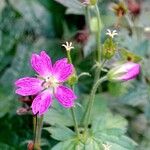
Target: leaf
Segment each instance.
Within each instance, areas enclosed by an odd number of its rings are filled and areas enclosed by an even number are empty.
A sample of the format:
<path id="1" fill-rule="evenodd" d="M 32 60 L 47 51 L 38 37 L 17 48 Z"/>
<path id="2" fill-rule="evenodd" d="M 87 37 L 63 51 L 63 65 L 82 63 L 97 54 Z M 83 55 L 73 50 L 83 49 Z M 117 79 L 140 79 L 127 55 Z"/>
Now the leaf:
<path id="1" fill-rule="evenodd" d="M 111 96 L 118 97 L 118 96 L 122 96 L 127 90 L 128 84 L 123 83 L 125 84 L 123 84 L 118 82 L 112 82 L 108 83 L 108 85 L 109 91 L 111 95 Z"/>
<path id="2" fill-rule="evenodd" d="M 111 145 L 111 149 L 116 150 L 131 150 L 135 149 L 136 143 L 132 140 L 124 135 L 124 134 L 126 130 L 127 123 L 125 119 L 122 117 L 118 115 L 114 116 L 110 113 L 109 113 L 102 116 L 95 118 L 95 119 L 92 124 L 92 133 L 94 137 L 98 140 L 101 140 L 103 144 L 107 143 L 107 144 Z"/>
<path id="3" fill-rule="evenodd" d="M 95 141 L 97 140 L 93 138 L 95 137 L 92 138 L 88 138 L 85 144 L 84 149 L 87 150 L 98 150 L 102 149 L 102 143 L 101 145 L 99 141 Z"/>
<path id="4" fill-rule="evenodd" d="M 138 82 L 136 83 L 131 87 L 129 87 L 128 91 L 123 95 L 119 98 L 121 103 L 126 104 L 133 106 L 137 106 L 144 105 L 147 103 L 148 97 L 148 92 L 147 85 L 143 83 Z"/>
<path id="5" fill-rule="evenodd" d="M 1 116 L 7 113 L 8 112 L 14 111 L 18 106 L 19 104 L 16 99 L 17 99 L 14 91 L 15 89 L 14 84 L 15 80 L 16 80 L 21 77 L 31 75 L 33 71 L 31 70 L 29 62 L 29 59 L 31 55 L 32 51 L 32 47 L 26 44 L 20 44 L 17 49 L 16 54 L 14 58 L 10 67 L 5 70 L 7 71 L 5 71 L 0 79 L 1 89 L 4 92 L 0 93 L 0 100 L 1 106 L 3 109 Z"/>
<path id="6" fill-rule="evenodd" d="M 2 87 L 1 85 L 0 90 L 0 111 L 1 109 L 0 114 L 0 118 L 4 116 L 8 111 L 9 113 L 12 103 L 11 105 L 12 96 L 5 93 L 5 91 Z"/>
<path id="7" fill-rule="evenodd" d="M 60 104 L 58 104 L 57 100 L 54 100 L 53 105 L 53 107 L 45 114 L 44 121 L 50 124 L 50 125 L 61 124 L 67 126 L 73 126 L 74 124 L 71 114 L 71 111 L 72 110 L 63 108 Z M 92 119 L 95 116 L 97 116 L 106 112 L 107 108 L 106 99 L 105 101 L 106 97 L 105 96 L 97 95 L 96 95 L 92 113 Z M 77 103 L 81 103 L 79 104 L 80 105 L 76 104 L 75 108 L 74 108 L 77 120 L 79 124 L 83 124 L 82 123 L 83 116 L 89 99 L 90 98 L 86 95 L 82 96 L 80 96 L 82 97 L 75 102 Z"/>
<path id="8" fill-rule="evenodd" d="M 52 150 L 98 150 L 102 150 L 104 146 L 102 145 L 107 144 L 109 144 L 110 145 L 112 150 L 135 150 L 137 144 L 132 140 L 126 136 L 124 134 L 126 130 L 127 123 L 125 119 L 122 117 L 118 115 L 114 116 L 110 113 L 106 113 L 108 114 L 99 115 L 101 116 L 95 118 L 92 124 L 92 125 L 91 129 L 87 135 L 81 133 L 80 136 L 80 138 L 77 138 L 71 131 L 71 135 L 70 133 L 70 129 L 68 130 L 67 128 L 67 131 L 64 127 L 59 130 L 58 130 L 55 132 L 51 131 L 52 133 L 52 136 L 55 135 L 56 140 L 61 140 L 61 141 L 52 148 Z M 64 134 L 65 131 L 67 132 L 66 138 L 60 134 Z M 57 135 L 55 134 L 53 134 L 53 133 L 57 133 Z M 60 131 L 60 130 L 64 130 L 64 131 Z M 65 140 L 63 141 L 61 139 Z"/>
<path id="9" fill-rule="evenodd" d="M 11 146 L 4 143 L 0 143 L 0 149 L 5 150 L 14 150 L 16 149 Z"/>
<path id="10" fill-rule="evenodd" d="M 65 149 L 72 150 L 88 150 L 92 149 L 96 150 L 100 150 L 103 148 L 103 144 L 108 143 L 112 145 L 112 149 L 125 150 L 134 150 L 136 146 L 136 144 L 134 141 L 127 137 L 125 135 L 127 125 L 127 121 L 122 117 L 118 115 L 113 115 L 109 112 L 104 109 L 106 104 L 102 104 L 105 106 L 100 105 L 101 100 L 105 100 L 104 99 L 98 95 L 96 95 L 95 103 L 94 103 L 92 115 L 92 126 L 89 132 L 86 136 L 82 133 L 80 133 L 80 138 L 77 138 L 75 133 L 72 130 L 64 126 L 68 126 L 72 125 L 73 127 L 73 122 L 71 122 L 72 118 L 69 114 L 68 110 L 62 109 L 64 108 L 59 108 L 56 104 L 54 108 L 51 108 L 52 113 L 49 113 L 50 116 L 45 120 L 53 126 L 48 129 L 48 130 L 52 135 L 53 138 L 58 140 L 62 142 L 60 142 L 51 149 L 54 150 L 67 150 Z M 85 107 L 82 112 L 81 110 L 80 111 L 79 115 L 77 110 L 76 114 L 78 121 L 79 125 L 80 123 L 80 119 L 78 115 L 83 116 L 81 115 L 83 114 Z M 56 105 L 58 110 L 54 112 Z M 86 105 L 83 102 L 83 107 Z M 59 116 L 55 116 L 56 113 Z M 65 119 L 64 116 L 68 116 Z M 47 120 L 49 117 L 49 121 Z M 87 97 L 86 95 L 85 98 Z M 79 130 L 81 129 L 80 127 Z"/>
<path id="11" fill-rule="evenodd" d="M 1 18 L 1 13 L 6 5 L 5 0 L 1 0 L 0 11 L 0 16 Z"/>
<path id="12" fill-rule="evenodd" d="M 84 14 L 84 12 L 83 9 L 84 11 L 82 3 L 77 0 L 70 0 L 72 1 L 68 0 L 54 0 L 60 3 L 66 7 L 67 7 L 66 14 L 78 14 L 79 15 Z"/>
<path id="13" fill-rule="evenodd" d="M 71 111 L 68 109 L 63 108 L 55 101 L 57 100 L 53 101 L 53 107 L 50 109 L 49 110 L 45 115 L 44 120 L 45 122 L 51 124 L 49 125 L 61 124 L 67 126 L 71 126 L 73 125 L 73 121 L 71 115 Z"/>
<path id="14" fill-rule="evenodd" d="M 149 55 L 150 53 L 149 49 L 150 45 L 148 40 L 143 40 L 142 42 L 138 43 L 137 44 L 137 45 L 134 50 L 138 55 L 143 56 Z"/>
<path id="15" fill-rule="evenodd" d="M 55 146 L 50 150 L 75 150 L 75 145 L 76 145 L 74 140 L 72 139 L 62 142 L 60 142 Z"/>
<path id="16" fill-rule="evenodd" d="M 108 114 L 102 115 L 94 119 L 92 125 L 92 131 L 94 132 L 98 132 L 98 131 L 102 132 L 104 131 L 105 133 L 105 130 L 109 130 L 110 132 L 110 129 L 120 129 L 124 132 L 126 131 L 127 121 L 122 117 L 118 115 L 114 116 L 110 113 L 106 113 Z M 113 133 L 113 130 L 112 131 Z"/>
<path id="17" fill-rule="evenodd" d="M 2 14 L 0 20 L 0 61 L 1 59 L 0 66 L 0 71 L 4 70 L 6 66 L 10 64 L 12 60 L 12 54 L 13 54 L 15 50 L 13 49 L 13 52 L 12 50 L 19 39 L 20 39 L 23 34 L 24 30 L 24 25 L 25 27 L 24 21 L 19 17 L 17 12 L 15 11 L 8 5 L 3 9 Z M 13 29 L 12 27 L 13 25 Z"/>
<path id="18" fill-rule="evenodd" d="M 54 29 L 51 22 L 52 21 L 52 17 L 48 10 L 44 7 L 36 0 L 32 0 L 28 1 L 24 0 L 10 0 L 11 5 L 22 15 L 25 21 L 29 24 L 28 27 L 32 27 L 37 34 L 39 34 L 39 32 L 44 35 L 52 37 L 54 35 L 53 30 Z"/>
<path id="19" fill-rule="evenodd" d="M 50 132 L 52 137 L 57 140 L 62 141 L 68 140 L 69 139 L 75 137 L 75 133 L 70 129 L 62 125 L 55 125 L 53 126 L 45 129 Z"/>

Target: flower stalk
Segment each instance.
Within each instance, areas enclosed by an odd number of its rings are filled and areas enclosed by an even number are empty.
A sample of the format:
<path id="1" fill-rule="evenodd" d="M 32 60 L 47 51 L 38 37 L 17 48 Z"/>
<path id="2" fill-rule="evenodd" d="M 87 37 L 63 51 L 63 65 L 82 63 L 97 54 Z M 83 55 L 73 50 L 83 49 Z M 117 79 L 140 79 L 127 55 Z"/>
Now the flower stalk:
<path id="1" fill-rule="evenodd" d="M 99 63 L 101 60 L 101 39 L 100 41 L 101 37 L 101 19 L 99 9 L 97 3 L 95 6 L 96 10 L 96 14 L 97 20 L 98 30 L 96 34 L 96 38 L 97 50 L 97 59 L 96 59 Z"/>
<path id="2" fill-rule="evenodd" d="M 41 116 L 36 116 L 36 120 L 35 127 L 34 126 L 35 130 L 34 135 L 35 133 L 34 138 L 34 150 L 41 150 L 41 146 L 40 148 L 41 142 L 41 135 L 43 123 L 43 115 Z"/>
<path id="3" fill-rule="evenodd" d="M 97 22 L 98 20 L 97 24 L 98 22 L 98 30 L 96 34 L 96 38 L 97 50 L 97 56 L 96 61 L 100 63 L 101 61 L 101 53 L 102 55 L 101 50 L 101 19 L 99 9 L 97 4 L 95 5 L 96 11 Z M 94 83 L 96 83 L 100 76 L 101 70 L 103 64 L 103 62 L 100 68 L 101 69 L 96 69 L 95 72 L 95 76 Z"/>
<path id="4" fill-rule="evenodd" d="M 107 80 L 107 77 L 106 76 L 100 79 L 98 78 L 100 78 L 101 70 L 106 60 L 104 60 L 100 66 L 101 67 L 98 67 L 95 71 L 95 76 L 93 88 L 92 88 L 90 96 L 88 105 L 84 115 L 83 122 L 84 125 L 86 130 L 87 130 L 88 125 L 91 118 L 91 113 L 94 101 L 95 96 L 97 89 L 101 83 Z M 95 11 L 97 22 L 97 29 L 95 34 L 96 36 L 96 62 L 101 63 L 102 56 L 101 55 L 101 23 L 102 25 L 101 20 L 99 9 L 97 4 L 95 4 Z M 87 16 L 89 15 L 87 10 L 86 17 L 86 18 L 90 18 Z M 87 24 L 91 24 L 88 22 L 91 20 L 87 19 Z"/>
<path id="5" fill-rule="evenodd" d="M 87 108 L 87 110 L 86 110 L 83 122 L 85 127 L 85 130 L 87 130 L 91 117 L 92 108 L 94 103 L 95 95 L 98 88 L 100 84 L 107 80 L 107 76 L 105 76 L 101 78 L 94 84 L 92 89 L 91 92 L 88 105 Z"/>
<path id="6" fill-rule="evenodd" d="M 74 107 L 72 107 L 71 110 L 72 117 L 74 122 L 74 128 L 78 138 L 79 138 L 80 135 L 78 127 L 78 123 L 76 117 Z"/>
<path id="7" fill-rule="evenodd" d="M 72 108 L 69 110 L 71 110 L 71 114 L 73 119 L 75 131 L 77 135 L 78 139 L 80 135 L 79 133 L 78 124 L 75 113 L 74 107 L 70 107 Z M 67 47 L 64 46 L 67 46 L 63 44 L 63 45 L 66 49 L 67 54 L 68 63 L 72 64 L 72 60 L 70 52 L 70 50 L 67 50 Z M 74 85 L 70 85 L 72 90 L 74 91 Z M 75 74 L 75 69 L 74 72 Z M 71 45 L 72 45 L 72 44 L 71 43 Z"/>

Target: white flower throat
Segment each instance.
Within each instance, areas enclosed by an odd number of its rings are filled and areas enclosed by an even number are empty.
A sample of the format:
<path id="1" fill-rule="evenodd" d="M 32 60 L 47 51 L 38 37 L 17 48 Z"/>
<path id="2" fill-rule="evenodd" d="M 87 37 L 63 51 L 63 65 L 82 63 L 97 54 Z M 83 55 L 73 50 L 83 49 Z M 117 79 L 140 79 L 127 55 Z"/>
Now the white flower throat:
<path id="1" fill-rule="evenodd" d="M 43 83 L 42 86 L 47 89 L 50 88 L 54 88 L 58 87 L 60 83 L 58 81 L 54 76 L 49 76 L 51 77 L 47 77 Z"/>

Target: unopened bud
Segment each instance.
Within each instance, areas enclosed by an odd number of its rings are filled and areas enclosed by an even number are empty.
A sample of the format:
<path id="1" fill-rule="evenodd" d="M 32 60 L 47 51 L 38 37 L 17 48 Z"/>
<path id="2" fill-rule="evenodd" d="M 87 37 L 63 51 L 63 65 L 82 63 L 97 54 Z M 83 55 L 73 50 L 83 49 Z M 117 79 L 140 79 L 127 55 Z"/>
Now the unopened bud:
<path id="1" fill-rule="evenodd" d="M 130 62 L 123 64 L 121 64 L 113 68 L 108 72 L 107 77 L 108 75 L 108 80 L 113 81 L 126 81 L 136 78 L 136 77 L 140 72 L 140 68 L 141 68 L 139 64 Z"/>

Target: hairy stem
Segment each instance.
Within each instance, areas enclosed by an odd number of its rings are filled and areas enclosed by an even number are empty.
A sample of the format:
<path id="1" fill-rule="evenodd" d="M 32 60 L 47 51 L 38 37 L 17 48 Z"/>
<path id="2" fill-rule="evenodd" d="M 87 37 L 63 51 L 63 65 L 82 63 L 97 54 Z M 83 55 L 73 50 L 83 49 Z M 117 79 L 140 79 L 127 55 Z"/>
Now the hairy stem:
<path id="1" fill-rule="evenodd" d="M 105 76 L 101 78 L 94 84 L 92 89 L 91 92 L 88 105 L 85 115 L 84 120 L 84 124 L 86 130 L 88 127 L 88 125 L 90 121 L 91 117 L 91 113 L 94 102 L 95 96 L 97 89 L 101 83 L 107 80 L 107 76 Z"/>
<path id="2" fill-rule="evenodd" d="M 99 9 L 97 4 L 95 5 L 96 11 L 97 22 L 98 20 L 97 24 L 98 22 L 98 30 L 96 34 L 96 38 L 97 50 L 97 58 L 96 59 L 99 63 L 101 60 L 101 39 L 100 41 L 101 37 L 101 19 Z"/>
<path id="3" fill-rule="evenodd" d="M 74 107 L 72 107 L 71 110 L 71 114 L 73 119 L 75 131 L 77 135 L 77 137 L 79 137 L 79 133 L 78 124 L 75 113 Z M 68 64 L 69 63 L 73 64 L 72 63 L 72 59 L 70 53 L 70 51 L 67 51 Z M 74 85 L 70 85 L 72 90 L 74 91 Z M 75 70 L 74 71 L 75 73 Z"/>
<path id="4" fill-rule="evenodd" d="M 100 66 L 101 67 L 97 67 L 99 68 L 95 70 L 95 75 L 94 82 L 95 84 L 100 77 L 101 75 L 101 70 L 103 67 L 106 61 L 106 59 L 104 59 L 104 60 Z"/>
<path id="5" fill-rule="evenodd" d="M 75 115 L 75 111 L 73 107 L 71 109 L 72 119 L 73 117 L 75 131 L 77 135 L 78 138 L 80 134 L 79 133 L 78 125 L 77 120 Z"/>

